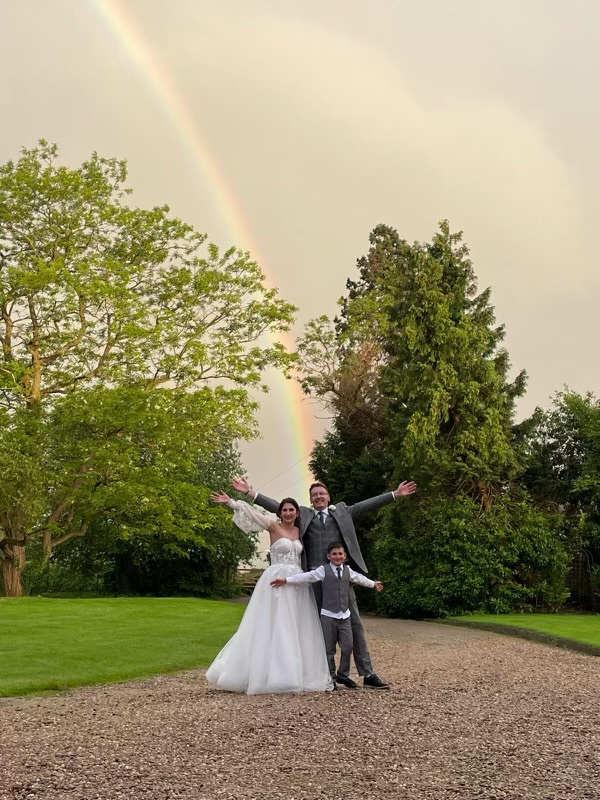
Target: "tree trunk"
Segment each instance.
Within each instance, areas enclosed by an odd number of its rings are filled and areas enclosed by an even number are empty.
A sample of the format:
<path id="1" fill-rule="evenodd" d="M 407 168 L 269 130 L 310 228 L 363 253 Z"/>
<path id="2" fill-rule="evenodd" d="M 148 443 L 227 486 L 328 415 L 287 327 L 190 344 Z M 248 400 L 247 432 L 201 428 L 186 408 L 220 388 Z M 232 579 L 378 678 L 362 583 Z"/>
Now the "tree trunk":
<path id="1" fill-rule="evenodd" d="M 21 546 L 8 546 L 4 551 L 4 558 L 0 558 L 0 563 L 5 595 L 11 597 L 23 595 L 23 589 L 21 579 L 21 574 L 25 566 L 25 548 Z"/>

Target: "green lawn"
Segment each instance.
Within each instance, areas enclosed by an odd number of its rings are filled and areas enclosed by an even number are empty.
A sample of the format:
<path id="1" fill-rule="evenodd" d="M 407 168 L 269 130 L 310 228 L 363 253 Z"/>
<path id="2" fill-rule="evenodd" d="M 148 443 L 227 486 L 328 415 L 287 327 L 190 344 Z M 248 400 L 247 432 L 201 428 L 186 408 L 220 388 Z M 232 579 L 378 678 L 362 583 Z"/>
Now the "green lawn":
<path id="1" fill-rule="evenodd" d="M 244 611 L 243 605 L 188 598 L 124 598 L 70 599 L 28 598 L 0 598 L 0 697 L 64 689 L 76 686 L 121 681 L 180 670 L 207 666 L 237 627 Z"/>
<path id="2" fill-rule="evenodd" d="M 548 635 L 553 637 L 571 640 L 584 644 L 600 647 L 600 615 L 582 614 L 520 614 L 478 615 L 474 614 L 450 618 L 461 622 L 500 626 L 526 630 Z"/>

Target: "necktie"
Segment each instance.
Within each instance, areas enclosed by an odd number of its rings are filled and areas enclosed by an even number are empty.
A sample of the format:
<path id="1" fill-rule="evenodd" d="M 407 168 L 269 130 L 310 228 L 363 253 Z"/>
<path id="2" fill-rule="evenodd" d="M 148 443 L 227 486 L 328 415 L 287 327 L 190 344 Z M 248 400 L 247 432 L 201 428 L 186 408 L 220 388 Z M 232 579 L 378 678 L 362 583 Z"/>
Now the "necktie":
<path id="1" fill-rule="evenodd" d="M 342 568 L 339 566 L 336 567 L 337 576 L 338 580 L 341 580 Z"/>
<path id="2" fill-rule="evenodd" d="M 321 512 L 318 512 L 318 514 L 321 524 L 323 524 L 324 526 L 325 514 L 322 510 Z"/>

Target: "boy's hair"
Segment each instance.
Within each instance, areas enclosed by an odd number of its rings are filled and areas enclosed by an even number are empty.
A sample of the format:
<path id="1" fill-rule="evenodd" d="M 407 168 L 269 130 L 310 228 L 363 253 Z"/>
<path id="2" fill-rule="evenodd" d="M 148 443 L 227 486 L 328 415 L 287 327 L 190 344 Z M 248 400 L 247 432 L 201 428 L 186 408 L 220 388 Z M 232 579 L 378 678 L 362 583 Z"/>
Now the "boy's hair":
<path id="1" fill-rule="evenodd" d="M 342 548 L 347 555 L 347 551 L 345 546 L 343 542 L 337 541 L 339 542 L 334 542 L 329 545 L 327 549 L 327 554 L 329 554 L 333 549 Z"/>

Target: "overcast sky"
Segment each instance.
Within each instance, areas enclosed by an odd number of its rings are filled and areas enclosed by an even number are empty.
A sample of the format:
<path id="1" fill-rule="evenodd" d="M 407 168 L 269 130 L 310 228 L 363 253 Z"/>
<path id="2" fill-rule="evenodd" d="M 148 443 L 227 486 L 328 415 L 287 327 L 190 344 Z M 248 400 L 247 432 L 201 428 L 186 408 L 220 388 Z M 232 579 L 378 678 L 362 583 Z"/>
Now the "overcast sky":
<path id="1" fill-rule="evenodd" d="M 499 3 L 488 0 L 192 0 L 4 0 L 0 4 L 0 62 L 2 69 L 0 157 L 2 164 L 41 137 L 59 144 L 65 162 L 75 166 L 93 151 L 128 159 L 135 204 L 169 203 L 173 211 L 221 245 L 249 246 L 282 296 L 300 306 L 299 324 L 322 313 L 331 315 L 359 256 L 367 252 L 369 231 L 380 221 L 394 226 L 407 240 L 430 240 L 439 219 L 448 218 L 454 230 L 463 229 L 481 288 L 490 286 L 498 320 L 507 326 L 506 342 L 515 371 L 525 367 L 529 375 L 528 394 L 518 407 L 522 417 L 566 385 L 579 392 L 598 391 L 598 283 L 596 234 L 600 208 L 600 92 L 600 5 L 593 0 L 522 0 Z M 288 430 L 295 424 L 280 379 L 270 377 L 274 387 L 260 416 L 262 439 L 243 448 L 250 478 L 272 495 L 305 494 L 308 441 L 298 446 Z M 193 155 L 152 75 L 138 62 L 111 20 L 126 19 L 161 74 L 182 100 L 191 125 L 237 208 L 237 223 L 216 201 L 214 184 Z M 320 435 L 324 422 L 314 420 L 313 435 Z M 310 404 L 302 413 L 318 417 L 318 409 Z"/>

